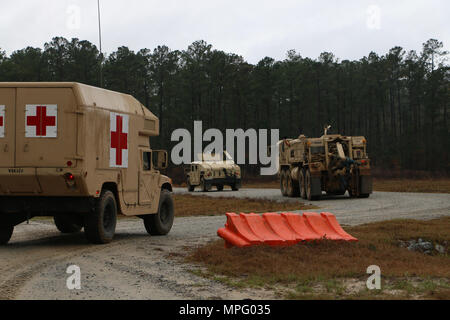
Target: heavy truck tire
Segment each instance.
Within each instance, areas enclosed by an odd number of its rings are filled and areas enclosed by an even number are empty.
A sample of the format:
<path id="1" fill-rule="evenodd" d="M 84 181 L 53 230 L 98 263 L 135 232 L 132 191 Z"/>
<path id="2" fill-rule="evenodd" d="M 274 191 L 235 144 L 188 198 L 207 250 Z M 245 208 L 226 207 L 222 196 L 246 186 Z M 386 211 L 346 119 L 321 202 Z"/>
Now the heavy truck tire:
<path id="1" fill-rule="evenodd" d="M 162 190 L 161 193 L 158 212 L 157 214 L 149 215 L 143 217 L 146 230 L 150 235 L 157 236 L 167 235 L 172 228 L 174 220 L 174 204 L 171 192 L 167 190 Z"/>
<path id="2" fill-rule="evenodd" d="M 305 183 L 305 171 L 304 169 L 300 169 L 299 178 L 299 186 L 300 196 L 301 198 L 306 200 L 307 198 L 306 188 Z"/>
<path id="3" fill-rule="evenodd" d="M 218 185 L 216 186 L 218 191 L 223 191 L 224 189 L 224 185 Z"/>
<path id="4" fill-rule="evenodd" d="M 283 168 L 280 173 L 280 189 L 283 196 L 287 196 L 287 187 L 286 172 Z"/>
<path id="5" fill-rule="evenodd" d="M 187 184 L 188 193 L 189 192 L 193 192 L 195 190 L 195 186 L 192 186 L 189 181 L 188 179 Z"/>
<path id="6" fill-rule="evenodd" d="M 14 226 L 0 226 L 0 245 L 5 245 L 8 243 L 12 236 L 14 228 Z"/>
<path id="7" fill-rule="evenodd" d="M 287 170 L 286 173 L 286 181 L 287 187 L 286 192 L 288 197 L 298 197 L 299 195 L 299 184 L 297 183 L 292 179 L 290 170 Z"/>
<path id="8" fill-rule="evenodd" d="M 96 204 L 95 211 L 85 216 L 85 235 L 89 242 L 96 244 L 105 244 L 109 243 L 113 240 L 116 228 L 117 220 L 117 211 L 118 213 L 117 203 L 114 194 L 108 190 L 104 190 L 101 195 Z"/>
<path id="9" fill-rule="evenodd" d="M 305 180 L 306 188 L 307 200 L 312 201 L 316 201 L 320 199 L 320 196 L 318 195 L 313 195 L 313 189 L 311 172 L 308 168 L 306 171 L 306 182 Z"/>
<path id="10" fill-rule="evenodd" d="M 77 218 L 76 216 L 62 215 L 58 215 L 54 216 L 54 221 L 57 228 L 61 233 L 68 234 L 77 233 L 81 231 L 83 227 L 80 223 L 81 222 L 76 222 Z"/>

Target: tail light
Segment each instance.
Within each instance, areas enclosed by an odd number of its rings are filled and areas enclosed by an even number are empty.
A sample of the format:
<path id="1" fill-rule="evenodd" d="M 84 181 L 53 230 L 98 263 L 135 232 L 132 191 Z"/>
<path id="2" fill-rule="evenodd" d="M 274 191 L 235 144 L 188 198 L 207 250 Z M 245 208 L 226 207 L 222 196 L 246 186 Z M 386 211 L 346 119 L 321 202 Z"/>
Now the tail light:
<path id="1" fill-rule="evenodd" d="M 74 187 L 75 185 L 75 176 L 71 173 L 66 173 L 64 176 L 66 183 L 68 186 L 69 187 Z"/>

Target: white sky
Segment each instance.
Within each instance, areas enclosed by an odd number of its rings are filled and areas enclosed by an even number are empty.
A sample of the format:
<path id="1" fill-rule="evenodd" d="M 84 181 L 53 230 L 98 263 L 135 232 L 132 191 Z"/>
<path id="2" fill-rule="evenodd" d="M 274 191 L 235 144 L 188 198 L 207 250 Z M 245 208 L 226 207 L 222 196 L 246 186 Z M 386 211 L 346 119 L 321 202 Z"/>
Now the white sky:
<path id="1" fill-rule="evenodd" d="M 154 48 L 158 45 L 166 45 L 173 49 L 183 50 L 195 40 L 205 40 L 217 49 L 242 55 L 248 62 L 255 63 L 267 55 L 279 60 L 284 59 L 289 49 L 294 49 L 305 57 L 315 58 L 325 51 L 331 51 L 340 59 L 360 59 L 371 51 L 384 54 L 391 48 L 398 45 L 408 50 L 421 50 L 422 43 L 432 37 L 442 41 L 447 49 L 450 42 L 450 0 L 397 0 L 393 1 L 373 0 L 310 1 L 306 0 L 209 0 L 101 0 L 103 39 L 103 52 L 110 53 L 123 44 L 136 51 L 142 48 Z M 41 47 L 54 36 L 75 37 L 98 44 L 97 0 L 0 0 L 0 47 L 8 53 L 28 46 Z"/>

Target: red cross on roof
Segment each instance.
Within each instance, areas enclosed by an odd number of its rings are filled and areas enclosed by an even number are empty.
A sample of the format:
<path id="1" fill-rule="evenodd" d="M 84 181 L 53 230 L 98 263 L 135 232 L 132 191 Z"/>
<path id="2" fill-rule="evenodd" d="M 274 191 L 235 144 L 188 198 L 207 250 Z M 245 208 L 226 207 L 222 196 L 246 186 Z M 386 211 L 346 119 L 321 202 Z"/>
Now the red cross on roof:
<path id="1" fill-rule="evenodd" d="M 4 116 L 0 116 L 0 126 L 3 126 L 3 121 L 4 123 L 3 117 Z"/>
<path id="2" fill-rule="evenodd" d="M 111 148 L 116 149 L 116 165 L 121 166 L 123 161 L 122 156 L 122 150 L 127 150 L 128 148 L 127 135 L 128 134 L 123 132 L 123 117 L 121 116 L 116 116 L 116 132 L 111 131 Z"/>
<path id="3" fill-rule="evenodd" d="M 46 136 L 47 134 L 47 126 L 55 126 L 56 124 L 56 117 L 54 116 L 47 116 L 47 107 L 45 106 L 37 106 L 36 109 L 36 116 L 28 116 L 27 119 L 27 126 L 36 126 L 36 136 Z"/>

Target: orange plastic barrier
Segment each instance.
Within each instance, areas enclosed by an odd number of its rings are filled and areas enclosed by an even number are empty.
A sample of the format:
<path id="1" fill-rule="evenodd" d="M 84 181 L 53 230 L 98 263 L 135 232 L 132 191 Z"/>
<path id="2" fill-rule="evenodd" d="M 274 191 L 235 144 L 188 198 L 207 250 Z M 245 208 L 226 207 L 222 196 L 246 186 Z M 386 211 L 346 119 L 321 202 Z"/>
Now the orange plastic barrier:
<path id="1" fill-rule="evenodd" d="M 328 240 L 343 241 L 356 241 L 358 240 L 344 231 L 333 214 L 329 213 L 304 213 L 303 215 L 291 213 L 266 213 L 262 215 L 254 214 L 243 214 L 227 213 L 227 221 L 224 228 L 218 229 L 217 235 L 224 239 L 227 247 L 246 247 L 259 245 L 282 246 L 287 246 L 294 245 L 303 241 Z"/>

